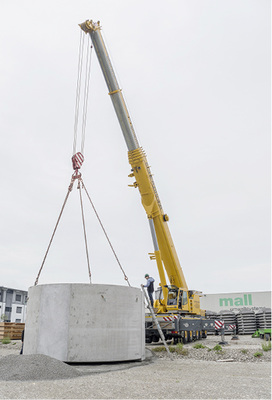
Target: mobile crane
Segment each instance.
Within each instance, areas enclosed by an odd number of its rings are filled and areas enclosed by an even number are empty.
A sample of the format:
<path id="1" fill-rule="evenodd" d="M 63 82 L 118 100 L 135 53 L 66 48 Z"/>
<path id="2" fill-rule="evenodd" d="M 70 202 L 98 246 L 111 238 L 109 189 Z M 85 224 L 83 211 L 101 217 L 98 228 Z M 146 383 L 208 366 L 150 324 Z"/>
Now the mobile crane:
<path id="1" fill-rule="evenodd" d="M 172 338 L 185 341 L 193 337 L 204 336 L 209 324 L 204 318 L 205 312 L 200 309 L 200 303 L 199 292 L 188 289 L 185 279 L 173 242 L 167 223 L 169 219 L 163 210 L 147 160 L 144 150 L 140 147 L 121 90 L 119 86 L 102 36 L 100 22 L 95 22 L 90 19 L 79 25 L 84 32 L 90 36 L 108 88 L 109 92 L 128 150 L 128 159 L 131 166 L 129 177 L 134 178 L 135 182 L 131 186 L 139 189 L 142 203 L 148 218 L 154 248 L 154 252 L 150 254 L 150 258 L 156 260 L 160 280 L 160 284 L 155 296 L 154 309 L 160 318 L 160 322 L 164 322 L 164 332 L 167 339 Z M 159 340 L 159 336 L 153 328 L 151 322 L 147 322 L 145 326 L 152 328 L 146 331 L 146 338 L 147 342 Z M 166 279 L 166 273 L 169 280 L 169 285 Z"/>

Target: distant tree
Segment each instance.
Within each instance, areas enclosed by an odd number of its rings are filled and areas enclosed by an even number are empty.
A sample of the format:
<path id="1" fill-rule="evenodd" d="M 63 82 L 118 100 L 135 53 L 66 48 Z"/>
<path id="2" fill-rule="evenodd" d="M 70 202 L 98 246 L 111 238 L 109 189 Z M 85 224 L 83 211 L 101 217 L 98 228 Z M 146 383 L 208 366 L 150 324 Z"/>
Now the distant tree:
<path id="1" fill-rule="evenodd" d="M 7 316 L 4 314 L 2 314 L 0 318 L 1 320 L 1 321 L 5 322 L 6 319 L 7 321 Z"/>

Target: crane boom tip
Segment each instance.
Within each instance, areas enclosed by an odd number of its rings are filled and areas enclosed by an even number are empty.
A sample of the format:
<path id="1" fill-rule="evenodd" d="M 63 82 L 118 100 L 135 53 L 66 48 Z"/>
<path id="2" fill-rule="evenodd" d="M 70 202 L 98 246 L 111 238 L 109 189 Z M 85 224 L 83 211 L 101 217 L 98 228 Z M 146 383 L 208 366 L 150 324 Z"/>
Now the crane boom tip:
<path id="1" fill-rule="evenodd" d="M 97 30 L 100 29 L 100 21 L 94 22 L 91 20 L 87 20 L 79 25 L 80 27 L 86 34 Z"/>

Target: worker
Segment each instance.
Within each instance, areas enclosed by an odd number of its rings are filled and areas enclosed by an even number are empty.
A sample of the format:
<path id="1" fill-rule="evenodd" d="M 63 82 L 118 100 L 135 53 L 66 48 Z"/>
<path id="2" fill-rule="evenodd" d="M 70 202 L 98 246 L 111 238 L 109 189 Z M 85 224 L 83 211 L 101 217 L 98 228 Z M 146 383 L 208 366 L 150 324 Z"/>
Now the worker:
<path id="1" fill-rule="evenodd" d="M 149 274 L 145 274 L 145 279 L 146 277 L 147 281 L 146 285 L 144 285 L 142 286 L 147 288 L 147 290 L 151 304 L 152 308 L 153 306 L 153 300 L 154 284 L 154 280 L 155 282 L 154 278 L 150 277 Z"/>

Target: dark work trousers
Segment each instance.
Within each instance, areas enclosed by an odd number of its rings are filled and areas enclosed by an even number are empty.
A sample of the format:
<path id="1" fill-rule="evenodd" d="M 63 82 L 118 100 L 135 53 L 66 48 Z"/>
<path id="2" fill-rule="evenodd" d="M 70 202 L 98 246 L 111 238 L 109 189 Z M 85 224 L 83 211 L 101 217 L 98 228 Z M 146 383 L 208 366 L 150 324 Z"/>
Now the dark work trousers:
<path id="1" fill-rule="evenodd" d="M 153 308 L 153 293 L 148 290 L 148 293 L 151 305 Z"/>

